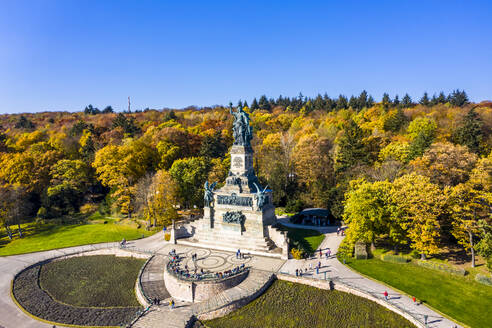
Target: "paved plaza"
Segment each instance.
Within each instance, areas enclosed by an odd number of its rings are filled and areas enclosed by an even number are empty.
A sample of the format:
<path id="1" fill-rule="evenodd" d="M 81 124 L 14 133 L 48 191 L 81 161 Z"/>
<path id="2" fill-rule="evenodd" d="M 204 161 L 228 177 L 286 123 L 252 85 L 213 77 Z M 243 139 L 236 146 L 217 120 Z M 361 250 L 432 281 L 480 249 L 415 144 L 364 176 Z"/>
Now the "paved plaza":
<path id="1" fill-rule="evenodd" d="M 213 272 L 218 272 L 228 270 L 242 263 L 261 272 L 280 272 L 294 275 L 296 269 L 308 270 L 306 279 L 324 279 L 325 277 L 338 279 L 342 282 L 371 294 L 382 296 L 386 289 L 390 295 L 390 302 L 403 309 L 423 321 L 424 314 L 428 316 L 429 327 L 450 328 L 455 327 L 455 323 L 432 310 L 424 305 L 415 304 L 410 298 L 380 283 L 364 277 L 352 271 L 337 260 L 334 256 L 343 237 L 339 236 L 330 228 L 322 227 L 326 237 L 321 245 L 323 253 L 330 247 L 332 255 L 329 259 L 316 257 L 306 260 L 297 260 L 293 259 L 286 261 L 280 259 L 247 255 L 242 259 L 236 259 L 235 253 L 166 243 L 162 232 L 144 239 L 129 242 L 127 247 L 131 250 L 152 252 L 164 257 L 174 248 L 178 254 L 186 256 L 185 262 L 192 268 L 191 255 L 196 253 L 198 258 L 196 262 L 198 267 Z M 0 326 L 8 328 L 13 327 L 18 328 L 51 327 L 53 326 L 38 321 L 26 315 L 15 305 L 10 296 L 11 282 L 17 272 L 27 266 L 46 259 L 77 251 L 93 250 L 95 246 L 88 245 L 72 248 L 5 257 L 0 257 Z M 154 309 L 154 314 L 161 318 L 169 310 L 164 305 L 159 309 Z M 180 312 L 188 313 L 188 309 L 183 302 L 181 310 L 173 312 L 172 317 L 178 318 Z M 323 266 L 317 275 L 314 269 L 319 260 Z M 160 277 L 159 268 L 164 262 L 156 266 L 154 277 Z M 104 246 L 117 245 L 116 243 L 102 245 Z M 157 323 L 155 327 L 160 327 Z"/>

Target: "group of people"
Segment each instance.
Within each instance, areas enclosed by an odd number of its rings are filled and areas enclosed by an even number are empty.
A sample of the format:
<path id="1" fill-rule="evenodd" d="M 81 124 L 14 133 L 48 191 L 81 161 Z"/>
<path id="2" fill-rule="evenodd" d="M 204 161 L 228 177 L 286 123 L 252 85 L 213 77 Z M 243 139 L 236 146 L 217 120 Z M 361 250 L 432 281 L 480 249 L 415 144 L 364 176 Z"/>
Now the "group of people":
<path id="1" fill-rule="evenodd" d="M 235 275 L 236 274 L 241 272 L 245 269 L 245 265 L 244 263 L 239 266 L 237 266 L 234 268 L 230 270 L 227 270 L 223 272 L 219 272 L 215 273 L 215 277 L 221 279 L 219 278 L 224 278 Z"/>
<path id="2" fill-rule="evenodd" d="M 339 227 L 337 229 L 337 236 L 344 236 L 344 229 Z"/>
<path id="3" fill-rule="evenodd" d="M 301 277 L 304 275 L 308 274 L 308 272 L 312 272 L 313 270 L 312 263 L 310 263 L 309 266 L 309 271 L 308 268 L 300 269 L 296 269 L 295 274 L 296 272 L 296 277 Z M 316 274 L 319 274 L 319 271 L 322 267 L 321 261 L 319 261 L 316 265 L 314 269 L 316 272 Z"/>
<path id="4" fill-rule="evenodd" d="M 238 249 L 236 253 L 236 259 L 240 259 L 244 258 L 244 255 L 242 254 L 240 249 Z"/>
<path id="5" fill-rule="evenodd" d="M 327 258 L 328 260 L 331 256 L 331 249 L 329 248 L 328 247 L 325 253 L 326 260 Z M 322 259 L 323 253 L 321 249 L 319 251 L 319 259 Z"/>

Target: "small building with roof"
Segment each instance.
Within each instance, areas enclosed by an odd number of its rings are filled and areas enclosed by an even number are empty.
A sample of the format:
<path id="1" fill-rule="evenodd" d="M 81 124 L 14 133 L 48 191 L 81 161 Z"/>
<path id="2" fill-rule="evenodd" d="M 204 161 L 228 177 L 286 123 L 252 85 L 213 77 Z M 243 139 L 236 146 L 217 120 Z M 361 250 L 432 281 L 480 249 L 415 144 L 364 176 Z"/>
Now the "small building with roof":
<path id="1" fill-rule="evenodd" d="M 328 209 L 318 208 L 307 208 L 298 213 L 290 219 L 292 223 L 299 224 L 312 225 L 316 226 L 320 226 L 335 225 L 335 218 Z"/>

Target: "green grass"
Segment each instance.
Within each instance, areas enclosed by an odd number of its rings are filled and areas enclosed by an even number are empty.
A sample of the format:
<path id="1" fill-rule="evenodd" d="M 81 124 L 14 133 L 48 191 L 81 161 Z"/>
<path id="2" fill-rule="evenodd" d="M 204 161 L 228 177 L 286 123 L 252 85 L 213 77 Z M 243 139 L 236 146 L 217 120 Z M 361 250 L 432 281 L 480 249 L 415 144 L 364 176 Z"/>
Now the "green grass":
<path id="1" fill-rule="evenodd" d="M 61 225 L 47 224 L 43 225 L 29 224 L 23 224 L 24 239 L 17 236 L 11 242 L 4 234 L 0 239 L 0 256 L 4 256 L 28 253 L 95 243 L 120 241 L 124 238 L 128 241 L 150 235 L 154 232 L 141 229 L 136 229 L 130 226 L 115 224 L 112 219 L 108 219 L 108 223 L 69 225 Z"/>
<path id="2" fill-rule="evenodd" d="M 472 327 L 492 327 L 492 288 L 475 282 L 471 276 L 459 276 L 444 272 L 440 272 L 415 265 L 411 263 L 404 264 L 385 262 L 375 258 L 365 260 L 346 259 L 346 264 L 355 270 L 375 279 L 381 281 L 423 301 L 446 315 Z"/>
<path id="3" fill-rule="evenodd" d="M 139 271 L 145 261 L 144 259 L 101 255 L 93 256 L 74 257 L 58 261 L 49 262 L 41 267 L 39 278 L 40 287 L 47 292 L 53 298 L 63 303 L 80 307 L 106 307 L 129 306 L 139 306 L 134 290 Z"/>
<path id="4" fill-rule="evenodd" d="M 288 236 L 291 242 L 297 241 L 308 254 L 311 254 L 317 249 L 324 239 L 325 235 L 318 231 L 310 229 L 290 228 L 292 227 L 281 226 L 280 230 L 284 231 L 288 231 Z"/>
<path id="5" fill-rule="evenodd" d="M 414 327 L 411 323 L 402 317 L 379 305 L 366 299 L 350 294 L 337 291 L 322 290 L 309 286 L 282 281 L 278 280 L 260 297 L 246 306 L 223 317 L 204 322 L 205 327 L 218 328 L 261 328 L 265 327 L 274 328 L 305 327 L 331 327 L 335 328 L 350 327 Z"/>

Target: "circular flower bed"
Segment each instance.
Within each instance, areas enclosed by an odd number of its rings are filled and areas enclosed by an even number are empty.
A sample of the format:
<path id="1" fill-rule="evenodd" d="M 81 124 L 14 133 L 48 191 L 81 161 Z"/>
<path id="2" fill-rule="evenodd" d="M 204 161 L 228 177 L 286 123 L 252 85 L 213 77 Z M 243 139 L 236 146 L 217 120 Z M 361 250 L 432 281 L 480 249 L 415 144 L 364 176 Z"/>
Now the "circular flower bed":
<path id="1" fill-rule="evenodd" d="M 129 323 L 135 316 L 142 307 L 136 306 L 103 307 L 87 306 L 87 307 L 71 305 L 54 299 L 48 292 L 40 287 L 40 275 L 44 265 L 49 266 L 49 264 L 41 264 L 30 267 L 18 274 L 14 280 L 13 287 L 13 294 L 16 300 L 23 309 L 38 318 L 52 322 L 62 324 L 69 324 L 85 326 L 118 326 Z M 98 263 L 106 262 L 107 265 L 111 266 L 114 259 L 121 262 L 121 258 L 117 258 L 113 256 L 89 256 L 87 257 L 77 257 L 54 262 L 75 261 L 85 262 L 88 257 L 91 262 Z M 126 279 L 133 281 L 133 287 L 137 277 L 138 271 Z M 97 283 L 101 284 L 97 275 L 94 275 L 87 280 L 93 280 Z M 72 288 L 66 290 L 67 295 L 74 291 L 80 292 L 80 289 Z M 129 258 L 129 264 L 136 265 L 131 261 L 143 261 Z M 56 285 L 57 282 L 56 277 L 51 285 Z M 115 276 L 112 280 L 117 280 L 119 276 Z M 75 300 L 78 295 L 71 295 Z M 47 284 L 46 276 L 43 284 Z M 64 301 L 70 299 L 70 297 L 65 297 Z M 73 268 L 77 271 L 77 265 Z M 73 280 L 78 280 L 75 276 Z"/>

